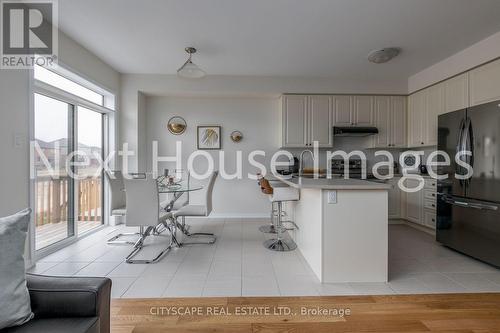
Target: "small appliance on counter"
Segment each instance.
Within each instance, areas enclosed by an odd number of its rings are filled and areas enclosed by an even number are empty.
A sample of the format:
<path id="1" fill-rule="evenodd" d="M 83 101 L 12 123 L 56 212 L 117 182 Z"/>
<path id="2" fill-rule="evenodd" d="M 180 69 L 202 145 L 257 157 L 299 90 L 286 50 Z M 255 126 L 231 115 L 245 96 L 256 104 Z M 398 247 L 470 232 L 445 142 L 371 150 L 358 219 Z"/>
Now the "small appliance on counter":
<path id="1" fill-rule="evenodd" d="M 428 170 L 427 165 L 422 164 L 419 166 L 420 172 L 423 175 L 428 175 Z"/>
<path id="2" fill-rule="evenodd" d="M 348 163 L 349 163 L 348 167 L 349 173 L 349 178 L 356 179 L 362 179 L 362 159 L 349 159 Z M 344 177 L 344 169 L 345 163 L 344 159 L 332 159 L 331 163 L 331 167 L 332 175 L 342 177 Z M 375 178 L 373 174 L 367 170 L 367 176 L 366 174 L 367 179 L 373 179 Z"/>
<path id="3" fill-rule="evenodd" d="M 421 171 L 420 165 L 416 165 L 416 157 L 413 155 L 408 155 L 404 157 L 404 165 L 402 165 L 402 170 L 403 174 L 419 174 Z"/>
<path id="4" fill-rule="evenodd" d="M 291 166 L 280 169 L 275 170 L 280 174 L 285 176 L 289 175 L 296 174 L 299 172 L 299 159 L 296 157 L 292 157 L 294 158 L 290 159 L 290 165 Z"/>

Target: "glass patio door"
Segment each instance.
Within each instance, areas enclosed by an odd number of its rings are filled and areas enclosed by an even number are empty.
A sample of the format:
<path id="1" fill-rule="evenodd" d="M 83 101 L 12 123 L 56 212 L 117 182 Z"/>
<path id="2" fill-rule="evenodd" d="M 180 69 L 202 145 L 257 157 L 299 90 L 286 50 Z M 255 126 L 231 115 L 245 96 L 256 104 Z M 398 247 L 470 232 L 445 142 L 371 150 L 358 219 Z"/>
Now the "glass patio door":
<path id="1" fill-rule="evenodd" d="M 103 116 L 101 113 L 79 106 L 77 108 L 77 147 L 79 159 L 86 158 L 85 167 L 78 167 L 77 171 L 78 177 L 78 218 L 77 222 L 78 234 L 81 234 L 91 230 L 103 224 L 102 212 L 103 202 L 102 196 L 103 190 L 103 174 L 101 166 L 101 162 L 103 155 Z"/>
<path id="2" fill-rule="evenodd" d="M 75 235 L 74 214 L 74 181 L 68 174 L 66 167 L 67 156 L 74 150 L 74 109 L 73 105 L 39 94 L 34 94 L 34 137 L 35 141 L 34 158 L 34 201 L 35 210 L 34 214 L 35 224 L 35 245 L 36 251 L 45 248 Z"/>

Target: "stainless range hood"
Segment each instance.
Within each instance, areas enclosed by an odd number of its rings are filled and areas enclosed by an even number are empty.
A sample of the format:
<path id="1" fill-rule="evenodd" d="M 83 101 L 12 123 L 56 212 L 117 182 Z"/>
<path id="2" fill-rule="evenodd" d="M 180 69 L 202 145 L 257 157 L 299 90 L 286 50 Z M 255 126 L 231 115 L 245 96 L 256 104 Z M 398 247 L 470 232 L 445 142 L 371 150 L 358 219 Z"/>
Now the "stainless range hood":
<path id="1" fill-rule="evenodd" d="M 338 127 L 336 126 L 333 128 L 334 136 L 339 137 L 360 137 L 378 134 L 379 130 L 375 127 Z"/>

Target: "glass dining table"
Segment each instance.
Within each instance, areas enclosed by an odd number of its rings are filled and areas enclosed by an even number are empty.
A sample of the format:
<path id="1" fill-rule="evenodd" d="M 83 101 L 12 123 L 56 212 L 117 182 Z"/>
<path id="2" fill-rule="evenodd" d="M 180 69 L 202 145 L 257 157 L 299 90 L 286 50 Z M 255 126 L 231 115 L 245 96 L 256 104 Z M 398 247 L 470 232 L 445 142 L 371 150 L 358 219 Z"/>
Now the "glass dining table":
<path id="1" fill-rule="evenodd" d="M 203 185 L 197 185 L 189 184 L 189 182 L 183 181 L 173 184 L 165 184 L 160 182 L 158 186 L 158 192 L 161 194 L 172 194 L 171 199 L 164 209 L 165 211 L 170 212 L 174 204 L 184 193 L 189 192 L 197 191 L 203 189 Z"/>

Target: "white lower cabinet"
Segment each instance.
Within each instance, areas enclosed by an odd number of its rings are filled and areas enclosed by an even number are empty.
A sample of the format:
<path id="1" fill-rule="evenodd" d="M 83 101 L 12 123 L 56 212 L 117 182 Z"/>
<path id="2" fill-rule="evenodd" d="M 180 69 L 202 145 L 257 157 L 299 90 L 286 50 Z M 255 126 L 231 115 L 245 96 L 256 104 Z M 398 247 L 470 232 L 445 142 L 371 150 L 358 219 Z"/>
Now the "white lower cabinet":
<path id="1" fill-rule="evenodd" d="M 424 219 L 423 224 L 427 227 L 434 229 L 436 228 L 436 211 L 426 210 L 424 212 Z"/>
<path id="2" fill-rule="evenodd" d="M 422 197 L 421 190 L 417 192 L 406 192 L 406 219 L 411 222 L 417 223 L 421 224 L 422 214 Z M 410 179 L 405 179 L 405 187 L 410 188 L 417 188 L 419 183 L 418 180 Z"/>
<path id="3" fill-rule="evenodd" d="M 398 186 L 399 177 L 394 177 L 387 182 L 391 187 L 388 192 L 388 215 L 389 219 L 398 219 L 402 218 L 403 207 L 402 206 L 402 193 Z"/>
<path id="4" fill-rule="evenodd" d="M 430 178 L 426 178 L 424 188 L 417 192 L 408 192 L 404 193 L 406 209 L 405 219 L 416 224 L 430 228 L 435 229 L 436 225 L 436 181 Z M 420 181 L 413 179 L 405 179 L 405 186 L 409 188 L 416 188 Z"/>

